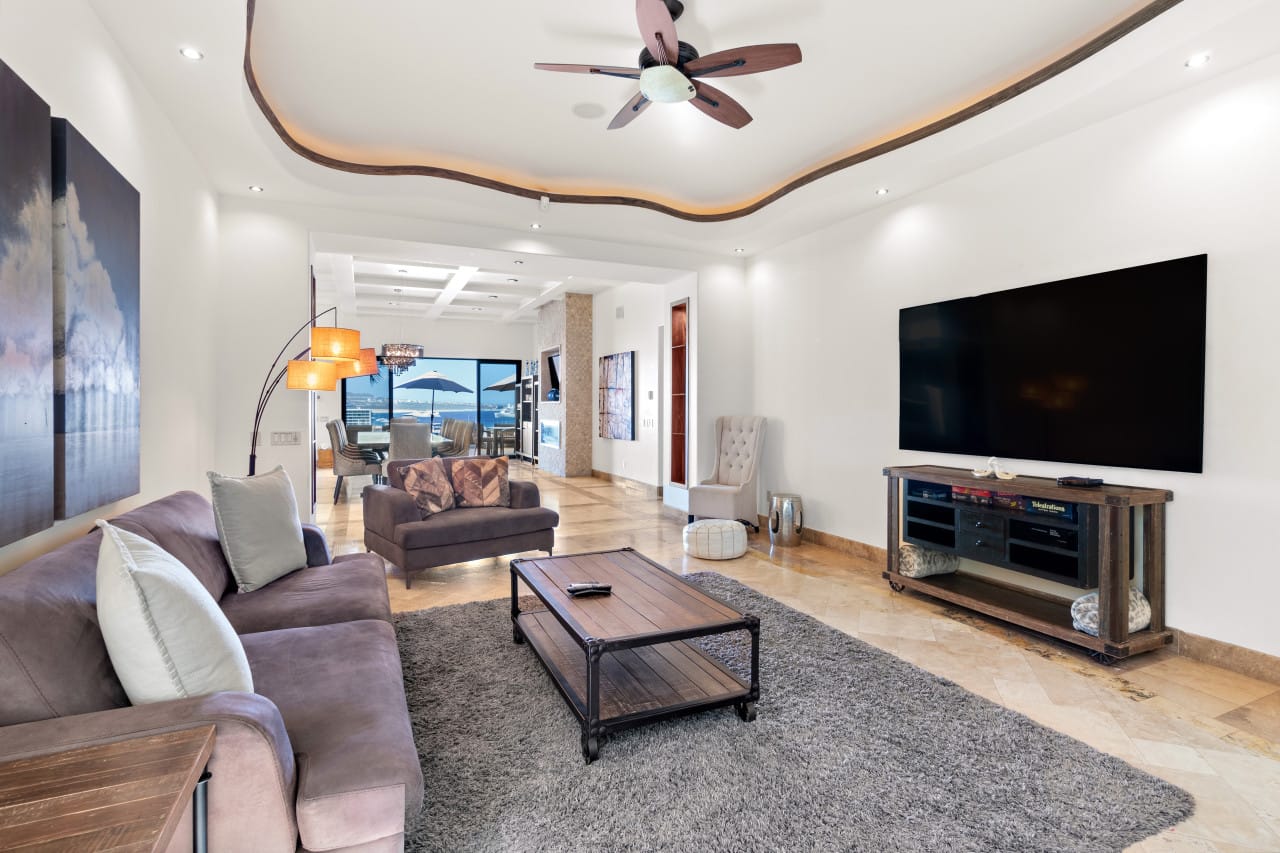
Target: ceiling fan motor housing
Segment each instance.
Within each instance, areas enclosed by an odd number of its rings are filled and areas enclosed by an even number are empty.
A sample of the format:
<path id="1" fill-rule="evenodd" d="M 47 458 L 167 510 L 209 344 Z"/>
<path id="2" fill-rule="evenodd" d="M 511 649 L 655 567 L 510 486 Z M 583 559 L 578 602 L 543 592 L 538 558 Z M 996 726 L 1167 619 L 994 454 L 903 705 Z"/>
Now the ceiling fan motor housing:
<path id="1" fill-rule="evenodd" d="M 697 49 L 687 42 L 680 41 L 677 60 L 674 64 L 679 67 L 700 57 Z M 660 65 L 647 47 L 640 50 L 638 66 L 643 69 Z"/>

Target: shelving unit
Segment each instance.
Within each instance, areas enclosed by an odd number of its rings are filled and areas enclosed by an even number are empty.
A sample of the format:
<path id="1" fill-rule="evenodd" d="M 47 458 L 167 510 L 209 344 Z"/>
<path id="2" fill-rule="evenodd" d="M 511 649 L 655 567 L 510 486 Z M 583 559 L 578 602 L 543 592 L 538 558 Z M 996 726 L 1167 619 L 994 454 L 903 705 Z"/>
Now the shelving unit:
<path id="1" fill-rule="evenodd" d="M 540 390 L 538 375 L 524 377 L 518 386 L 519 392 L 517 434 L 517 456 L 530 463 L 537 464 L 538 458 L 538 405 Z"/>
<path id="2" fill-rule="evenodd" d="M 908 588 L 1089 649 L 1102 660 L 1120 659 L 1168 644 L 1172 637 L 1164 625 L 1164 505 L 1174 497 L 1170 491 L 1126 486 L 1069 489 L 1044 478 L 1021 477 L 1010 481 L 980 479 L 965 470 L 933 466 L 888 467 L 888 565 L 884 575 L 896 590 Z M 1028 587 L 963 573 L 909 579 L 899 572 L 901 546 L 903 542 L 1085 589 L 1099 589 L 1100 629 L 1098 638 L 1074 630 L 1070 614 L 1071 602 Z M 1151 626 L 1131 635 L 1128 630 L 1129 587 L 1134 575 L 1134 542 L 1137 513 L 1141 513 L 1141 584 L 1152 610 Z M 992 492 L 975 503 L 957 499 L 975 490 Z"/>

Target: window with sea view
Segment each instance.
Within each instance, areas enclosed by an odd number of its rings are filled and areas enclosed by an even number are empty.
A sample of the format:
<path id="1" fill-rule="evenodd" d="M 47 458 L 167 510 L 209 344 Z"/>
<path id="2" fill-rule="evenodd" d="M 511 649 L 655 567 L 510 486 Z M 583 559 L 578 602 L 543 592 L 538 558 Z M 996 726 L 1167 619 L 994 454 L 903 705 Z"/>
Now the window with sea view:
<path id="1" fill-rule="evenodd" d="M 396 375 L 386 366 L 371 376 L 343 380 L 342 401 L 343 419 L 348 426 L 366 425 L 384 430 L 393 418 L 410 416 L 422 423 L 433 423 L 438 428 L 444 418 L 475 422 L 487 429 L 515 425 L 516 417 L 517 387 L 521 364 L 514 360 L 422 358 L 402 374 Z"/>

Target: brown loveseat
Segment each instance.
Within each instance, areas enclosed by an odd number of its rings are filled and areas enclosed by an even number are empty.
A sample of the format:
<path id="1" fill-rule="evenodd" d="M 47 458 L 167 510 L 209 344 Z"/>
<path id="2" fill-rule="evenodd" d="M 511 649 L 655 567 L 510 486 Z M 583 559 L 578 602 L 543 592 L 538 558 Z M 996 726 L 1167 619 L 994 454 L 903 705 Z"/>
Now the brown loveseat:
<path id="1" fill-rule="evenodd" d="M 424 785 L 408 716 L 400 663 L 381 561 L 364 554 L 331 558 L 320 529 L 304 524 L 308 565 L 252 593 L 238 593 L 220 547 L 211 505 L 198 494 L 182 491 L 114 519 L 115 525 L 152 540 L 181 560 L 213 595 L 240 636 L 252 670 L 255 694 L 229 692 L 131 707 L 113 669 L 98 626 L 96 611 L 96 561 L 102 534 L 97 530 L 0 577 L 0 761 L 209 723 L 217 725 L 208 795 L 211 851 L 359 851 L 365 853 L 403 850 L 406 813 L 420 809 Z M 178 832 L 170 849 L 190 848 L 190 833 Z"/>
<path id="2" fill-rule="evenodd" d="M 362 496 L 366 547 L 404 570 L 406 587 L 410 586 L 413 572 L 441 565 L 536 550 L 553 553 L 555 528 L 560 518 L 555 511 L 541 507 L 539 490 L 533 482 L 510 480 L 510 507 L 486 507 L 456 508 L 423 518 L 413 498 L 405 490 L 401 470 L 421 460 L 390 460 L 386 464 L 388 484 L 366 488 Z M 451 473 L 453 465 L 469 457 L 442 460 Z"/>

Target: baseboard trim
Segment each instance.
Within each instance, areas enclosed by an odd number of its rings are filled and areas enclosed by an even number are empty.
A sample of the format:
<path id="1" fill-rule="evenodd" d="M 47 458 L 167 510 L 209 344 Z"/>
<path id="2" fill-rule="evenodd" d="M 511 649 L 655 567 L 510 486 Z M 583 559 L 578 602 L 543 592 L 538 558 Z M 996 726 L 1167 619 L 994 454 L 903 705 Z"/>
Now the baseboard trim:
<path id="1" fill-rule="evenodd" d="M 1273 683 L 1280 681 L 1280 657 L 1222 641 L 1197 635 L 1170 627 L 1173 636 L 1172 651 L 1181 656 L 1250 677 Z M 882 570 L 887 561 L 887 549 L 806 527 L 802 534 L 802 541 L 826 547 L 851 556 L 878 564 L 877 571 Z M 767 531 L 768 518 L 762 514 L 759 518 L 762 530 Z"/>
<path id="2" fill-rule="evenodd" d="M 649 497 L 659 498 L 663 497 L 663 490 L 661 486 L 657 486 L 611 473 L 592 469 L 591 477 L 640 491 Z"/>
<path id="3" fill-rule="evenodd" d="M 1173 635 L 1172 647 L 1175 653 L 1195 661 L 1212 665 L 1267 682 L 1280 683 L 1280 658 L 1262 652 L 1194 634 L 1174 628 L 1169 628 Z"/>
<path id="4" fill-rule="evenodd" d="M 806 527 L 801 534 L 802 542 L 818 545 L 861 559 L 877 563 L 882 567 L 887 561 L 887 550 L 882 548 L 812 528 Z M 768 533 L 768 516 L 761 514 L 758 518 L 762 531 Z"/>

